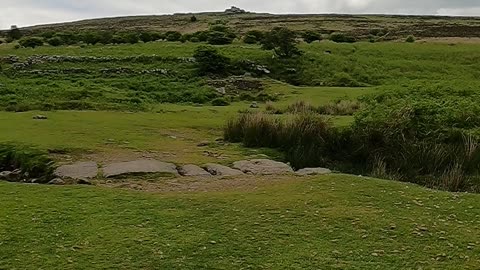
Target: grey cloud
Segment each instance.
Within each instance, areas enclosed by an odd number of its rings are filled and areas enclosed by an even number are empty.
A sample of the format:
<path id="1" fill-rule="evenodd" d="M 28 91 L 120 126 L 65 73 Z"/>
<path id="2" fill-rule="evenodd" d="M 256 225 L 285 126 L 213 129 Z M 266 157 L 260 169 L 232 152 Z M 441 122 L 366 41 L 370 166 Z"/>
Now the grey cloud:
<path id="1" fill-rule="evenodd" d="M 346 0 L 279 0 L 275 1 L 241 0 L 224 1 L 220 0 L 156 0 L 85 0 L 79 1 L 69 0 L 0 0 L 3 7 L 0 11 L 0 28 L 6 28 L 13 24 L 23 26 L 36 24 L 69 21 L 97 17 L 144 14 L 167 14 L 179 12 L 220 11 L 232 5 L 238 6 L 245 9 L 258 12 L 283 13 L 371 13 L 406 14 L 459 15 L 480 16 L 480 2 L 476 0 Z"/>

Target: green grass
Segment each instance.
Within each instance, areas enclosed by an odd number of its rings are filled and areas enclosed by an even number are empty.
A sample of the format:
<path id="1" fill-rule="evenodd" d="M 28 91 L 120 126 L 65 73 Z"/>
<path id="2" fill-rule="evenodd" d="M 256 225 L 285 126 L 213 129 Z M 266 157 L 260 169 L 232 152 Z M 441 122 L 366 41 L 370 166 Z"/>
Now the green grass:
<path id="1" fill-rule="evenodd" d="M 480 228 L 479 217 L 480 201 L 478 195 L 455 194 L 426 190 L 413 185 L 341 175 L 304 179 L 284 179 L 272 185 L 259 179 L 256 190 L 230 189 L 221 192 L 152 194 L 103 188 L 31 186 L 0 183 L 0 232 L 0 269 L 48 269 L 52 268 L 71 269 L 238 269 L 242 268 L 271 269 L 479 269 Z"/>
<path id="2" fill-rule="evenodd" d="M 0 56 L 17 55 L 24 59 L 29 56 L 38 54 L 43 55 L 100 56 L 123 57 L 139 55 L 166 57 L 166 59 L 156 59 L 150 62 L 118 61 L 102 63 L 91 62 L 77 63 L 38 63 L 26 70 L 52 71 L 79 68 L 84 69 L 78 74 L 58 74 L 36 75 L 10 70 L 11 65 L 2 64 L 3 74 L 0 74 L 0 109 L 17 111 L 32 110 L 64 109 L 81 110 L 134 110 L 148 111 L 162 103 L 200 103 L 207 104 L 218 96 L 214 89 L 207 84 L 208 78 L 197 77 L 194 64 L 183 62 L 176 57 L 191 57 L 198 44 L 188 43 L 155 42 L 146 44 L 110 46 L 65 46 L 56 48 L 47 46 L 34 49 L 22 49 L 14 50 L 11 45 L 0 45 Z M 374 90 L 359 88 L 357 92 L 350 89 L 330 88 L 319 89 L 320 86 L 373 86 L 380 91 L 400 86 L 406 88 L 412 85 L 428 85 L 432 84 L 445 85 L 454 88 L 478 88 L 480 72 L 476 64 L 480 58 L 477 44 L 460 44 L 456 45 L 429 43 L 416 44 L 396 43 L 377 43 L 337 44 L 329 42 L 301 44 L 300 48 L 306 52 L 297 62 L 280 64 L 271 59 L 272 52 L 261 50 L 259 46 L 239 44 L 218 47 L 222 53 L 236 61 L 248 59 L 267 66 L 271 71 L 271 78 L 303 85 L 309 87 L 296 89 L 288 85 L 276 84 L 268 89 L 273 93 L 287 93 L 287 98 L 279 101 L 284 104 L 288 102 L 292 91 L 299 90 L 295 97 L 322 101 L 322 97 L 331 98 L 340 98 L 344 95 L 355 97 Z M 169 75 L 141 75 L 135 74 L 107 76 L 101 73 L 104 68 L 128 68 L 137 72 L 156 69 L 166 69 Z M 286 68 L 294 68 L 295 72 L 286 74 Z M 265 77 L 265 82 L 271 81 Z M 324 53 L 331 50 L 331 54 Z M 325 94 L 331 92 L 330 96 Z"/>

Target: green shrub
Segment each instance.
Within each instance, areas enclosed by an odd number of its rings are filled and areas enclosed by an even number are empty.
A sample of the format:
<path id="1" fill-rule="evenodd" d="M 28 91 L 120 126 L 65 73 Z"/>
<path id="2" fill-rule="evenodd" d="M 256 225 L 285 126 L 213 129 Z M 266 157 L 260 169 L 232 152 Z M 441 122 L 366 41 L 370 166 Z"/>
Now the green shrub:
<path id="1" fill-rule="evenodd" d="M 201 46 L 196 49 L 194 55 L 197 65 L 199 73 L 203 75 L 210 74 L 223 74 L 227 73 L 228 67 L 230 63 L 230 59 L 228 57 L 224 56 L 218 52 L 218 50 L 213 47 L 205 46 Z"/>
<path id="2" fill-rule="evenodd" d="M 154 41 L 154 40 L 151 33 L 147 32 L 141 32 L 139 36 L 139 38 L 142 42 L 147 43 L 153 41 Z"/>
<path id="3" fill-rule="evenodd" d="M 291 58 L 302 55 L 302 51 L 297 47 L 296 33 L 286 28 L 281 27 L 277 27 L 270 31 L 271 32 L 266 33 L 264 38 L 262 41 L 262 48 L 266 50 L 273 50 L 278 57 L 283 58 Z"/>
<path id="4" fill-rule="evenodd" d="M 416 40 L 414 36 L 411 35 L 407 37 L 405 41 L 408 43 L 414 43 Z"/>
<path id="5" fill-rule="evenodd" d="M 256 36 L 252 35 L 247 35 L 243 38 L 243 42 L 247 44 L 257 44 L 259 41 Z"/>
<path id="6" fill-rule="evenodd" d="M 102 37 L 101 36 L 98 32 L 86 32 L 81 35 L 81 41 L 82 41 L 87 44 L 92 45 L 94 45 L 100 42 Z"/>
<path id="7" fill-rule="evenodd" d="M 23 47 L 28 48 L 35 48 L 43 45 L 44 43 L 42 39 L 41 38 L 33 37 L 30 37 L 19 40 L 19 44 Z"/>
<path id="8" fill-rule="evenodd" d="M 356 38 L 350 35 L 343 33 L 332 33 L 329 38 L 332 41 L 338 43 L 354 43 L 356 42 Z"/>
<path id="9" fill-rule="evenodd" d="M 234 38 L 227 33 L 218 31 L 210 31 L 208 35 L 208 37 L 207 42 L 212 45 L 223 45 L 232 44 Z"/>
<path id="10" fill-rule="evenodd" d="M 315 41 L 321 41 L 322 39 L 322 35 L 319 33 L 315 31 L 313 31 L 309 30 L 311 31 L 306 31 L 302 33 L 302 37 L 305 42 L 310 43 L 314 42 Z"/>
<path id="11" fill-rule="evenodd" d="M 182 34 L 180 32 L 176 31 L 169 31 L 165 33 L 166 39 L 166 40 L 172 42 L 176 42 L 181 40 L 182 36 Z"/>
<path id="12" fill-rule="evenodd" d="M 340 73 L 335 73 L 333 77 L 329 83 L 330 86 L 343 87 L 357 87 L 364 86 L 361 84 L 357 81 L 349 74 L 345 72 L 338 72 Z"/>
<path id="13" fill-rule="evenodd" d="M 214 106 L 226 106 L 230 105 L 230 102 L 224 98 L 219 98 L 212 100 L 211 104 Z"/>
<path id="14" fill-rule="evenodd" d="M 47 43 L 50 45 L 55 47 L 63 45 L 63 42 L 61 38 L 57 37 L 53 37 L 48 39 L 47 38 Z"/>
<path id="15" fill-rule="evenodd" d="M 138 43 L 140 40 L 139 35 L 135 33 L 128 33 L 124 35 L 124 38 L 127 43 L 134 44 Z"/>

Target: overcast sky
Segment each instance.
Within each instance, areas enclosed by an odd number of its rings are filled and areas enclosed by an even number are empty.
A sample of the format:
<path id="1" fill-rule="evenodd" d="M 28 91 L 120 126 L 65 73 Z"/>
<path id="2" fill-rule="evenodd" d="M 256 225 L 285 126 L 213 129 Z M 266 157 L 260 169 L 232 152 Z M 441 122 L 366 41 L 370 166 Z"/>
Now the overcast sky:
<path id="1" fill-rule="evenodd" d="M 71 21 L 89 18 L 119 16 L 124 15 L 155 14 L 168 14 L 179 12 L 222 11 L 232 5 L 251 11 L 275 13 L 375 13 L 402 14 L 421 14 L 444 15 L 480 16 L 480 0 L 274 0 L 233 0 L 229 1 L 217 0 L 0 0 L 0 29 L 8 28 L 12 25 L 25 26 L 48 23 Z"/>

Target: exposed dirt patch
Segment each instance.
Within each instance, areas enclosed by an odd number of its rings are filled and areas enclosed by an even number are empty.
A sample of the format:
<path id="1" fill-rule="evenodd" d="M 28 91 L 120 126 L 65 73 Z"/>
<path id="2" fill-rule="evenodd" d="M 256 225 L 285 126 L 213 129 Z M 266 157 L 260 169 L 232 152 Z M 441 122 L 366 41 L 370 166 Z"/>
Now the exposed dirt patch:
<path id="1" fill-rule="evenodd" d="M 298 177 L 289 175 L 291 176 L 265 176 L 261 177 L 249 176 L 245 176 L 230 178 L 195 178 L 191 177 L 177 178 L 164 178 L 152 180 L 140 180 L 130 179 L 119 181 L 102 181 L 97 184 L 100 186 L 114 188 L 126 189 L 157 193 L 184 192 L 206 192 L 239 191 L 253 191 L 266 186 L 293 181 L 302 181 L 310 178 L 306 177 Z"/>

